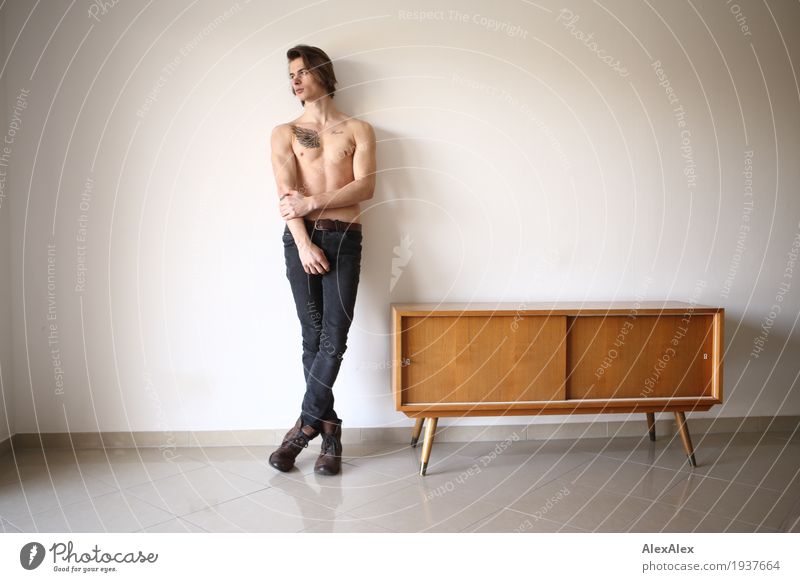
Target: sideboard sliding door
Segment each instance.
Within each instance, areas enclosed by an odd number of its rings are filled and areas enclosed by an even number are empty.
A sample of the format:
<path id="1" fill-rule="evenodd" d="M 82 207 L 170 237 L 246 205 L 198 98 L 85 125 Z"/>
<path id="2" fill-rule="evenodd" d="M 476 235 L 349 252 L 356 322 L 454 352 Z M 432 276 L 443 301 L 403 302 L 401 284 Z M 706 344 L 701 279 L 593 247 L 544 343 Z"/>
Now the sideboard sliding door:
<path id="1" fill-rule="evenodd" d="M 402 318 L 402 404 L 467 404 L 497 405 L 505 410 L 512 403 L 565 400 L 566 340 L 566 316 L 510 316 L 406 317 Z"/>

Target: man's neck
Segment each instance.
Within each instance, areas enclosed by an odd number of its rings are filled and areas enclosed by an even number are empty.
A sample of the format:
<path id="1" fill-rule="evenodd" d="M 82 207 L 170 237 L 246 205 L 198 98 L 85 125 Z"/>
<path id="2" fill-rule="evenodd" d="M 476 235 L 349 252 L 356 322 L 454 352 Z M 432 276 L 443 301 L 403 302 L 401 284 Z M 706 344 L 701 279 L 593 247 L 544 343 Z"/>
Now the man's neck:
<path id="1" fill-rule="evenodd" d="M 341 118 L 341 112 L 335 106 L 332 101 L 331 97 L 327 95 L 315 101 L 306 101 L 304 107 L 304 112 L 301 118 L 304 121 L 325 127 L 330 120 L 335 120 Z"/>

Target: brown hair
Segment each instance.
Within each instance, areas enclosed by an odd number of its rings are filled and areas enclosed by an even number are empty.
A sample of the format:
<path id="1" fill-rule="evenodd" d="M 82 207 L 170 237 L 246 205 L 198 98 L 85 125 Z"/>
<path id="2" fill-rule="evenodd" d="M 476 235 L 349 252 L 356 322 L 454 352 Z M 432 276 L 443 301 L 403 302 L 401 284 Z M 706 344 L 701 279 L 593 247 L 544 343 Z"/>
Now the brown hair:
<path id="1" fill-rule="evenodd" d="M 290 61 L 298 58 L 302 58 L 305 66 L 317 81 L 323 85 L 328 95 L 333 99 L 337 82 L 331 61 L 327 54 L 320 48 L 307 45 L 297 45 L 287 50 L 287 59 Z M 304 105 L 305 101 L 300 101 Z"/>

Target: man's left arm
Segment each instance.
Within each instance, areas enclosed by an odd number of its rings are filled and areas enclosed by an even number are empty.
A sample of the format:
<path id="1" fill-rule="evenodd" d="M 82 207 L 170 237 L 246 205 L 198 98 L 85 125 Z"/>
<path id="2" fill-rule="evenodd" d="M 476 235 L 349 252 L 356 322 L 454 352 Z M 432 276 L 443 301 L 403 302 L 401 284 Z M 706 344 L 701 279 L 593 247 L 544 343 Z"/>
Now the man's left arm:
<path id="1" fill-rule="evenodd" d="M 355 136 L 356 145 L 353 157 L 353 170 L 354 180 L 340 189 L 316 194 L 309 196 L 312 210 L 318 210 L 326 208 L 334 208 L 350 206 L 373 198 L 376 180 L 376 142 L 374 130 L 370 124 L 366 123 L 360 124 Z"/>

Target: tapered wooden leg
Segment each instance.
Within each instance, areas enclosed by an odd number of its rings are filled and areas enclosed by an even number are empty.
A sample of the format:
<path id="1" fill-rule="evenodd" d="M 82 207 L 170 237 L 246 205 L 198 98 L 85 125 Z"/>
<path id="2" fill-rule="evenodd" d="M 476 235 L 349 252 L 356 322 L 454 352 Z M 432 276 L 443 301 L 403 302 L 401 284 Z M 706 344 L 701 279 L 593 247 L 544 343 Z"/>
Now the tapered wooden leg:
<path id="1" fill-rule="evenodd" d="M 424 417 L 419 417 L 415 419 L 415 425 L 412 432 L 411 445 L 412 448 L 415 448 L 419 439 L 423 427 L 424 421 Z"/>
<path id="2" fill-rule="evenodd" d="M 651 412 L 646 413 L 648 427 L 649 437 L 651 441 L 656 441 L 655 425 L 654 414 L 655 413 Z"/>
<path id="3" fill-rule="evenodd" d="M 696 462 L 693 447 L 686 422 L 685 413 L 682 411 L 679 412 L 675 412 L 676 423 L 677 423 L 684 448 L 689 458 L 690 465 L 696 468 Z"/>
<path id="4" fill-rule="evenodd" d="M 435 432 L 438 420 L 436 417 L 428 418 L 428 423 L 425 429 L 425 434 L 421 457 L 420 475 L 425 476 L 433 442 Z"/>

